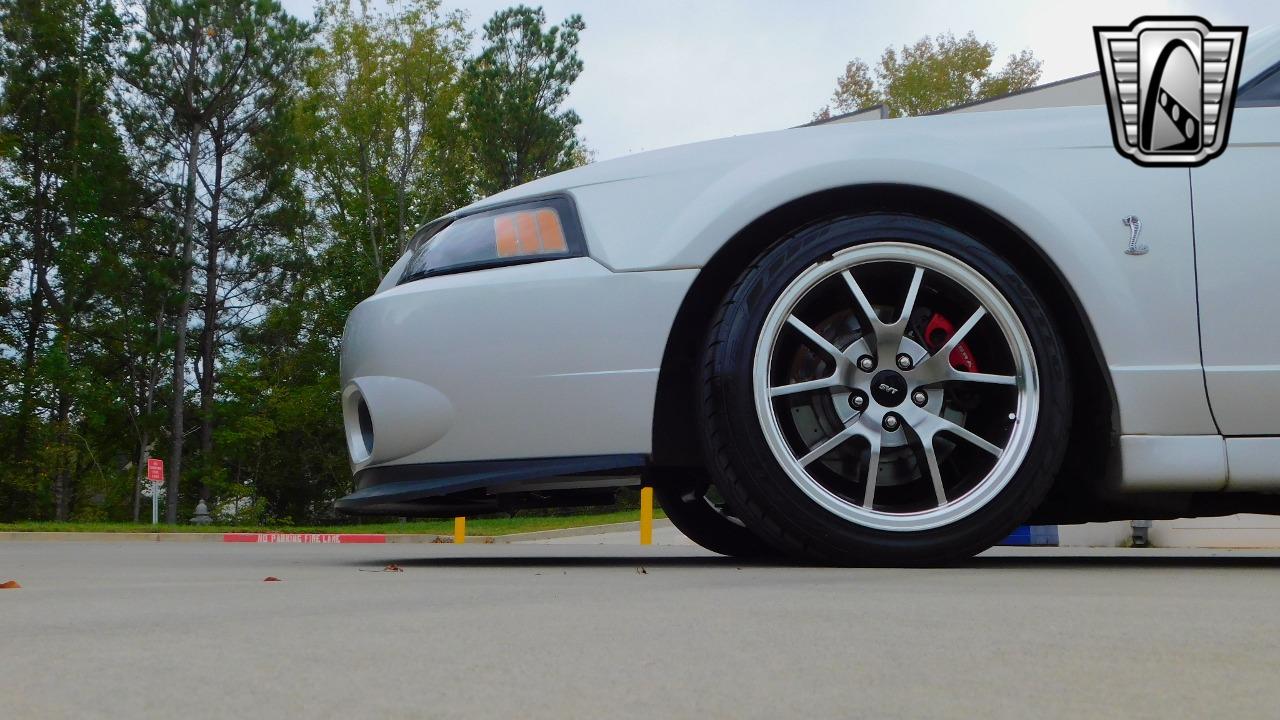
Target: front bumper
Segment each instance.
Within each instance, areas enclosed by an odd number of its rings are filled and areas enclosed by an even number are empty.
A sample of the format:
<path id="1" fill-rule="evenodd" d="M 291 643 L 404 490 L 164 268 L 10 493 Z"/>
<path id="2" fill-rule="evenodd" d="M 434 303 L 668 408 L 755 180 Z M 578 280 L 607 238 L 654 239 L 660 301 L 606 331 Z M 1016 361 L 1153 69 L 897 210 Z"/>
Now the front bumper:
<path id="1" fill-rule="evenodd" d="M 368 469 L 501 460 L 645 455 L 651 450 L 653 408 L 659 369 L 672 321 L 697 270 L 613 273 L 592 259 L 584 257 L 435 277 L 394 287 L 363 301 L 349 317 L 342 347 L 343 414 L 353 471 L 362 484 L 351 500 L 370 487 Z M 424 471 L 416 482 L 411 472 L 394 483 L 415 482 L 415 490 L 393 493 L 397 503 L 456 491 L 456 479 Z"/>

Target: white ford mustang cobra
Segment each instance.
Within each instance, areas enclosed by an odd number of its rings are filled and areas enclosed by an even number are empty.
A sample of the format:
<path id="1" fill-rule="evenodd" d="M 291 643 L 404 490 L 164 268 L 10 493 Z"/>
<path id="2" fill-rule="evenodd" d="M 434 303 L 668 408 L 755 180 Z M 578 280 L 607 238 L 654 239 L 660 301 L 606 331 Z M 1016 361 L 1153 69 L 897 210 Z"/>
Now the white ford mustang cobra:
<path id="1" fill-rule="evenodd" d="M 673 523 L 705 547 L 734 556 L 776 551 L 825 563 L 915 564 L 945 562 L 983 550 L 1026 521 L 1058 523 L 1280 511 L 1280 197 L 1280 52 L 1250 40 L 1226 153 L 1197 169 L 1138 167 L 1113 149 L 1106 109 L 1099 106 L 965 114 L 805 128 L 697 144 L 589 165 L 501 193 L 429 224 L 348 322 L 342 349 L 343 409 L 356 490 L 337 504 L 344 512 L 461 516 L 524 507 L 602 503 L 638 476 L 652 485 Z"/>

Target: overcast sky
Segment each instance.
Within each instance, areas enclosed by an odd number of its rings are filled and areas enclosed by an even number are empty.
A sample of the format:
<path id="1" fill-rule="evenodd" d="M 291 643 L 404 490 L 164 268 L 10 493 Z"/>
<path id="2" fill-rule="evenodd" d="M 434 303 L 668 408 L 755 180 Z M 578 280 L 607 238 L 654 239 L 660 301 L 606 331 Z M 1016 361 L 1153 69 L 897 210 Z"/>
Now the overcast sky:
<path id="1" fill-rule="evenodd" d="M 1042 83 L 1098 70 L 1091 27 L 1096 24 L 1126 25 L 1142 14 L 1198 14 L 1214 24 L 1280 25 L 1280 3 L 1273 0 L 1178 0 L 1121 2 L 1117 0 L 972 0 L 968 2 L 880 0 L 545 0 L 524 2 L 543 6 L 550 21 L 558 22 L 571 13 L 581 13 L 586 24 L 579 49 L 586 68 L 574 87 L 569 103 L 583 118 L 581 132 L 600 159 L 712 138 L 784 128 L 805 122 L 827 101 L 846 62 L 858 56 L 873 63 L 887 45 L 910 44 L 925 34 L 975 32 L 979 39 L 997 44 L 999 65 L 1008 55 L 1029 47 L 1043 62 Z M 444 0 L 445 8 L 466 10 L 475 31 L 498 9 L 516 4 L 516 0 Z M 313 0 L 282 0 L 293 13 L 310 17 Z"/>

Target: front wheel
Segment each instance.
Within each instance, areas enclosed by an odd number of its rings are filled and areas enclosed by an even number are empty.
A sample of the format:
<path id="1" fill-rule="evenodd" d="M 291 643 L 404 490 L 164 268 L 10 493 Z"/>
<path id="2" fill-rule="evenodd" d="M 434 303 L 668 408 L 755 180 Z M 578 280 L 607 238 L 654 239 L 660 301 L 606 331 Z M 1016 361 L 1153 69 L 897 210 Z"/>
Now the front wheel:
<path id="1" fill-rule="evenodd" d="M 1042 302 L 1013 267 L 978 241 L 945 225 L 910 215 L 868 214 L 814 225 L 774 245 L 741 276 L 722 304 L 705 345 L 702 402 L 704 439 L 716 484 L 752 530 L 776 548 L 815 561 L 838 564 L 936 564 L 966 557 L 992 545 L 1027 517 L 1047 491 L 1063 454 L 1071 411 L 1065 352 Z"/>

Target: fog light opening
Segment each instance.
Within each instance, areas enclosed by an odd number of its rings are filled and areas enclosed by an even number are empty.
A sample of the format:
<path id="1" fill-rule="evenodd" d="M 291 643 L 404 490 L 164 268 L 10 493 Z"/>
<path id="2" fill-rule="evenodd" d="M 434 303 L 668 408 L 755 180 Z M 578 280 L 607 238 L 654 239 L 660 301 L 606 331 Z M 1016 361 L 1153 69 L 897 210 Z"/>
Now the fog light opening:
<path id="1" fill-rule="evenodd" d="M 357 410 L 359 430 L 364 449 L 366 456 L 372 455 L 374 442 L 373 425 L 367 404 L 362 396 L 357 398 Z"/>
<path id="2" fill-rule="evenodd" d="M 349 453 L 353 462 L 360 463 L 368 461 L 372 457 L 374 446 L 374 433 L 372 417 L 368 406 L 359 390 L 353 387 L 346 396 L 344 403 L 344 415 Z"/>

